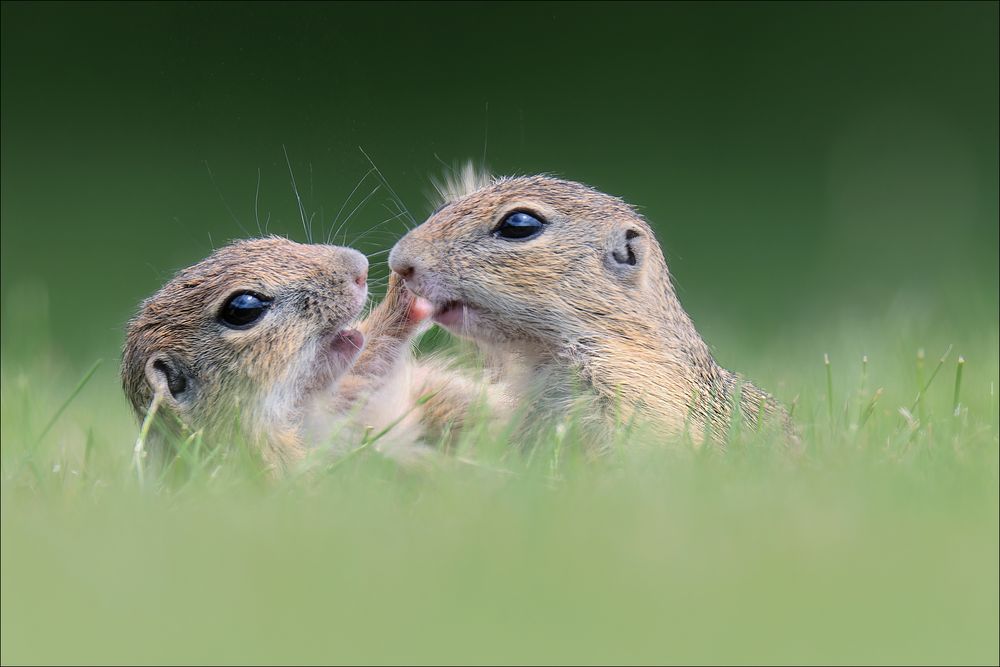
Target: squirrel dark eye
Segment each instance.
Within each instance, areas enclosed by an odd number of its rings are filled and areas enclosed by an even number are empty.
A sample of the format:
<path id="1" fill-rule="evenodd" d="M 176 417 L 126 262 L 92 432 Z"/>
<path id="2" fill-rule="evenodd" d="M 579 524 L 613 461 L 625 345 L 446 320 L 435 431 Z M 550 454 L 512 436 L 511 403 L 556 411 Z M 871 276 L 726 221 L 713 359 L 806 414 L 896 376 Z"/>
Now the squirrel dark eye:
<path id="1" fill-rule="evenodd" d="M 510 214 L 503 219 L 493 232 L 493 236 L 507 240 L 525 240 L 537 236 L 544 229 L 544 223 L 538 218 L 526 212 L 519 211 Z"/>
<path id="2" fill-rule="evenodd" d="M 259 320 L 271 305 L 271 299 L 249 292 L 241 292 L 232 296 L 224 305 L 219 314 L 220 321 L 228 327 L 235 329 L 244 329 L 249 327 Z"/>

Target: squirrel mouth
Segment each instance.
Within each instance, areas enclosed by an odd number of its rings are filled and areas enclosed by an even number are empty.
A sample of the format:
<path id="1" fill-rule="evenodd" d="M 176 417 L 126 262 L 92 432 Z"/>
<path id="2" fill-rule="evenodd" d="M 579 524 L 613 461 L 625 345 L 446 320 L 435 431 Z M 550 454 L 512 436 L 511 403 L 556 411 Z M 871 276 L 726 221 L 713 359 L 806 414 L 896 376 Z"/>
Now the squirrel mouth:
<path id="1" fill-rule="evenodd" d="M 356 360 L 364 346 L 365 336 L 358 330 L 349 328 L 330 334 L 325 343 L 325 368 L 331 379 L 336 379 L 348 371 Z"/>
<path id="2" fill-rule="evenodd" d="M 355 329 L 345 329 L 338 332 L 333 336 L 329 346 L 330 351 L 343 358 L 349 363 L 360 353 L 364 343 L 364 335 L 359 331 Z"/>
<path id="3" fill-rule="evenodd" d="M 455 300 L 446 302 L 438 307 L 434 312 L 432 316 L 433 321 L 449 329 L 461 329 L 464 325 L 468 324 L 468 320 L 471 314 L 472 309 L 468 304 Z"/>
<path id="4" fill-rule="evenodd" d="M 328 389 L 345 374 L 349 371 L 364 347 L 365 337 L 361 332 L 355 329 L 344 329 L 337 331 L 332 331 L 324 335 L 320 343 L 320 348 L 304 390 L 304 394 L 310 394 Z"/>

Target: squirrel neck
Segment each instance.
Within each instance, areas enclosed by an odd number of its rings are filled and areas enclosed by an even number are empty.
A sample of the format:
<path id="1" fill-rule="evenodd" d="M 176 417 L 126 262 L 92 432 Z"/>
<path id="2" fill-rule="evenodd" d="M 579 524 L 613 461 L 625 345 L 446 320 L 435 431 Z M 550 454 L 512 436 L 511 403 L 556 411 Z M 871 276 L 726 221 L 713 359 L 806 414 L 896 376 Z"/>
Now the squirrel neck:
<path id="1" fill-rule="evenodd" d="M 559 345 L 538 349 L 520 359 L 528 366 L 530 376 L 541 380 L 540 395 L 552 396 L 556 401 L 569 401 L 571 392 L 585 389 L 593 393 L 605 407 L 620 419 L 629 420 L 635 410 L 651 415 L 668 431 L 681 433 L 695 397 L 718 391 L 721 370 L 667 282 L 665 291 L 644 308 L 602 317 L 586 323 L 582 334 Z"/>

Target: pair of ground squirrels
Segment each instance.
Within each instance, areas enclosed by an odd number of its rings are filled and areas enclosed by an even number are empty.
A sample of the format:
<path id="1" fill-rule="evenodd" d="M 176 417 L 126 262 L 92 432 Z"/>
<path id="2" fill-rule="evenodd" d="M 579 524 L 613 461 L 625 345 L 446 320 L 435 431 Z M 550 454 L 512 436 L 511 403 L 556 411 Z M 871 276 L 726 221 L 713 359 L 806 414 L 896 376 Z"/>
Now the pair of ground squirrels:
<path id="1" fill-rule="evenodd" d="M 367 259 L 357 251 L 333 246 L 300 244 L 277 237 L 234 242 L 177 275 L 143 304 L 127 330 L 122 369 L 124 390 L 140 420 L 154 409 L 166 435 L 199 430 L 218 441 L 242 438 L 272 470 L 287 469 L 312 449 L 354 439 L 361 430 L 394 430 L 385 447 L 403 456 L 459 424 L 483 399 L 498 416 L 519 409 L 535 422 L 556 420 L 582 401 L 597 448 L 619 424 L 640 417 L 665 435 L 692 434 L 696 440 L 718 439 L 729 430 L 736 402 L 744 421 L 754 427 L 762 417 L 793 433 L 786 411 L 769 395 L 718 365 L 677 299 L 661 249 L 646 221 L 627 203 L 583 185 L 545 176 L 492 179 L 468 169 L 441 189 L 445 202 L 421 225 L 409 232 L 394 246 L 388 259 L 392 273 L 386 298 L 352 329 L 367 299 Z M 477 342 L 499 372 L 490 384 L 433 360 L 412 361 L 410 343 L 425 327 L 428 316 L 451 332 Z M 163 438 L 149 443 L 154 453 L 164 448 Z"/>
<path id="2" fill-rule="evenodd" d="M 281 237 L 235 241 L 178 273 L 143 304 L 127 328 L 121 371 L 124 390 L 138 418 L 156 424 L 143 451 L 159 464 L 169 456 L 171 446 L 199 430 L 209 443 L 243 443 L 273 472 L 287 471 L 313 452 L 334 453 L 357 444 L 369 434 L 391 431 L 379 440 L 376 448 L 402 461 L 421 457 L 426 451 L 422 444 L 461 424 L 467 412 L 478 405 L 478 383 L 437 360 L 412 363 L 410 342 L 426 326 L 431 306 L 405 289 L 400 278 L 391 276 L 386 298 L 354 326 L 366 303 L 368 260 L 351 248 L 297 243 Z"/>

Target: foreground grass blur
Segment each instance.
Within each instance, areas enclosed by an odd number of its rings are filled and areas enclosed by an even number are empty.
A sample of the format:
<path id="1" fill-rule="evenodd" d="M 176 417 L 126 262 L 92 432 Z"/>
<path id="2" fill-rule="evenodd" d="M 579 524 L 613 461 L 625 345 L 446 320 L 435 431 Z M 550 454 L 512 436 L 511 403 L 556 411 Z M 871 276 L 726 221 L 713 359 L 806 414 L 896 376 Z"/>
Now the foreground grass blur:
<path id="1" fill-rule="evenodd" d="M 757 350 L 755 378 L 792 403 L 807 449 L 795 458 L 775 443 L 744 433 L 723 450 L 632 443 L 597 463 L 575 455 L 572 443 L 550 443 L 528 458 L 484 441 L 430 471 L 404 471 L 366 450 L 321 475 L 272 483 L 220 459 L 175 489 L 138 488 L 128 461 L 137 429 L 124 410 L 109 361 L 75 394 L 86 367 L 70 372 L 23 359 L 5 360 L 2 381 L 2 662 L 720 662 L 998 662 L 998 468 L 997 329 L 952 341 L 918 335 L 928 352 L 920 359 L 910 339 L 858 330 L 831 343 L 827 367 L 812 340 L 776 351 Z"/>

